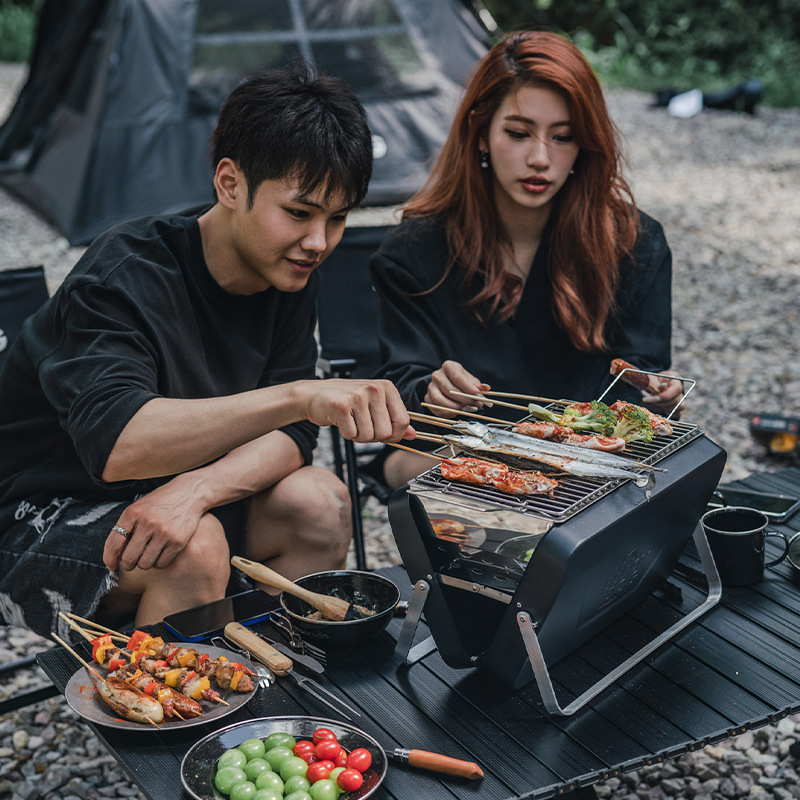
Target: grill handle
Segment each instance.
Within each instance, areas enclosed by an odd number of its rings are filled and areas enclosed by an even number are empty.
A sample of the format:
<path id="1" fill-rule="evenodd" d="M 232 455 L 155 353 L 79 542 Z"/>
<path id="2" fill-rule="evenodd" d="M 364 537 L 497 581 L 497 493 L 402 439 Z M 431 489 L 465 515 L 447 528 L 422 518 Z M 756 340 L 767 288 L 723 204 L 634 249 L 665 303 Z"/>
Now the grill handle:
<path id="1" fill-rule="evenodd" d="M 722 590 L 721 581 L 702 526 L 698 525 L 693 535 L 694 540 L 708 584 L 708 595 L 703 603 L 656 637 L 564 708 L 558 702 L 530 615 L 524 611 L 517 613 L 517 620 L 523 640 L 545 708 L 553 716 L 571 716 L 599 693 L 619 679 L 624 674 L 667 641 L 717 604 L 721 598 Z"/>

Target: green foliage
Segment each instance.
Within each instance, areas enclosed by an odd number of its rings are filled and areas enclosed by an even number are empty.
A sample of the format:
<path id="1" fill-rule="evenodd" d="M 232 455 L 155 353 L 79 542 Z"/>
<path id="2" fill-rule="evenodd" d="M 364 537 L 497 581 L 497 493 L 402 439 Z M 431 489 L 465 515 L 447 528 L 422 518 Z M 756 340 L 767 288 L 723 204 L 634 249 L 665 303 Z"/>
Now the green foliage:
<path id="1" fill-rule="evenodd" d="M 7 62 L 28 62 L 33 44 L 36 27 L 36 3 L 16 3 L 9 0 L 0 0 L 0 61 Z"/>
<path id="2" fill-rule="evenodd" d="M 548 28 L 569 33 L 585 53 L 604 82 L 650 91 L 670 87 L 680 89 L 697 88 L 711 92 L 726 89 L 746 79 L 757 78 L 765 85 L 765 103 L 776 106 L 797 106 L 800 102 L 800 0 L 560 0 L 483 0 L 501 28 L 507 31 L 522 28 Z"/>

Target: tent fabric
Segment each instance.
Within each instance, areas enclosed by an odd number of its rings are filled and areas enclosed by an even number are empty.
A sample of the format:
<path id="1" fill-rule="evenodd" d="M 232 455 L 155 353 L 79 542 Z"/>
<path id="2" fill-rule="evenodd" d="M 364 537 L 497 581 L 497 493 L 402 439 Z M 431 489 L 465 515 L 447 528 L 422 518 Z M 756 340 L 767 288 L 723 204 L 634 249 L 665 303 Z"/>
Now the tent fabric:
<path id="1" fill-rule="evenodd" d="M 213 199 L 208 143 L 222 100 L 245 77 L 260 68 L 289 65 L 299 54 L 325 72 L 347 79 L 366 109 L 375 144 L 375 168 L 365 205 L 380 206 L 401 203 L 422 185 L 433 158 L 443 142 L 465 78 L 490 44 L 488 32 L 480 25 L 471 0 L 225 0 L 44 0 L 27 81 L 0 132 L 0 183 L 58 226 L 72 245 L 84 245 L 114 223 L 140 215 L 175 211 Z"/>

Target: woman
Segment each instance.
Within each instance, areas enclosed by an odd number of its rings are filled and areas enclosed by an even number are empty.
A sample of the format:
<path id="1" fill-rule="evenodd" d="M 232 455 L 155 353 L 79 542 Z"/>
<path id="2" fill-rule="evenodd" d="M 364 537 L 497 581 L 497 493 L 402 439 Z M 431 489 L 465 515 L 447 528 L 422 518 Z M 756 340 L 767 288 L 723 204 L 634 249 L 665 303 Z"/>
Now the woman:
<path id="1" fill-rule="evenodd" d="M 509 34 L 480 61 L 455 116 L 450 134 L 425 186 L 403 209 L 403 221 L 387 238 L 371 263 L 373 283 L 380 298 L 379 334 L 383 363 L 380 375 L 395 382 L 408 408 L 445 417 L 491 405 L 490 401 L 460 397 L 453 392 L 475 395 L 493 389 L 546 397 L 585 400 L 596 398 L 609 384 L 611 358 L 622 357 L 642 369 L 663 372 L 670 366 L 671 304 L 671 255 L 660 224 L 638 211 L 620 169 L 620 147 L 597 78 L 579 50 L 565 38 L 545 31 Z M 642 394 L 619 382 L 616 398 L 645 403 L 657 411 L 671 410 L 681 397 L 682 382 L 663 378 L 658 394 Z M 384 478 L 394 488 L 430 466 L 429 458 L 393 450 L 386 455 Z M 523 414 L 493 407 L 490 415 L 520 418 Z M 425 409 L 423 402 L 440 406 L 443 410 Z"/>

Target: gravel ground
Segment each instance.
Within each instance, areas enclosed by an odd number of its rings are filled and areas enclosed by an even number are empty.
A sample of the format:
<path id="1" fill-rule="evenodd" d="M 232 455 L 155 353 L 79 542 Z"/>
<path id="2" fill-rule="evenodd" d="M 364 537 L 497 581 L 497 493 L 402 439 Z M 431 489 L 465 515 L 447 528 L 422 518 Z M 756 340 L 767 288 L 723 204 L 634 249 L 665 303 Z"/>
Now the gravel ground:
<path id="1" fill-rule="evenodd" d="M 747 417 L 754 411 L 799 415 L 800 367 L 784 354 L 800 340 L 800 317 L 796 291 L 800 272 L 800 110 L 760 109 L 756 117 L 709 110 L 687 121 L 669 117 L 663 109 L 649 109 L 649 95 L 616 89 L 608 94 L 610 107 L 627 143 L 629 176 L 639 205 L 663 223 L 674 253 L 674 369 L 697 382 L 684 419 L 702 425 L 728 452 L 725 480 L 799 463 L 799 456 L 771 457 L 748 435 Z M 14 799 L 142 797 L 61 698 L 42 702 L 0 718 L 0 796 Z M 749 732 L 721 744 L 599 784 L 598 795 L 615 800 L 726 799 L 749 797 L 800 798 L 796 761 L 788 749 L 800 736 L 800 717 L 789 717 L 772 726 Z M 83 250 L 70 247 L 59 233 L 0 189 L 0 269 L 35 263 L 44 263 L 52 292 Z M 370 566 L 400 562 L 383 508 L 370 501 L 365 511 Z M 49 643 L 23 630 L 0 626 L 0 664 L 13 662 L 45 647 Z M 25 75 L 22 66 L 0 64 L 0 119 L 4 118 Z M 47 680 L 35 669 L 0 677 L 0 699 Z M 328 464 L 327 436 L 322 436 L 319 460 Z"/>

